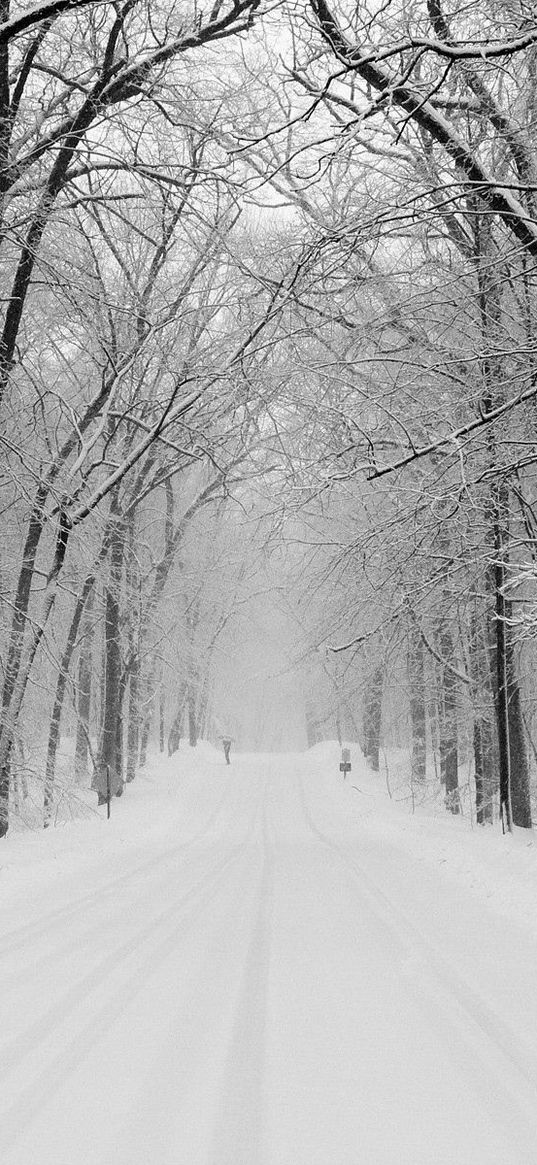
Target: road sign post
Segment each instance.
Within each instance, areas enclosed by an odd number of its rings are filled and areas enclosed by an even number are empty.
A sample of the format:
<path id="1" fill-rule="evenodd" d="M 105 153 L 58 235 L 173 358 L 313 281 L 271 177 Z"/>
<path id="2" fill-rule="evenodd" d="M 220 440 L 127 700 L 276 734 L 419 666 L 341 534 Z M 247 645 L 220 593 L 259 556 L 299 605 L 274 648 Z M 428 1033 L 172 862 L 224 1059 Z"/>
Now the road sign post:
<path id="1" fill-rule="evenodd" d="M 342 771 L 345 779 L 348 771 L 349 773 L 352 767 L 351 764 L 351 758 L 350 749 L 346 748 L 343 748 L 341 754 L 341 761 L 339 767 L 341 773 Z"/>
<path id="2" fill-rule="evenodd" d="M 95 765 L 93 773 L 91 788 L 98 793 L 98 806 L 106 804 L 107 808 L 107 817 L 110 818 L 111 814 L 111 801 L 114 796 L 120 797 L 124 790 L 124 785 L 121 777 L 116 768 L 111 766 L 100 759 Z"/>

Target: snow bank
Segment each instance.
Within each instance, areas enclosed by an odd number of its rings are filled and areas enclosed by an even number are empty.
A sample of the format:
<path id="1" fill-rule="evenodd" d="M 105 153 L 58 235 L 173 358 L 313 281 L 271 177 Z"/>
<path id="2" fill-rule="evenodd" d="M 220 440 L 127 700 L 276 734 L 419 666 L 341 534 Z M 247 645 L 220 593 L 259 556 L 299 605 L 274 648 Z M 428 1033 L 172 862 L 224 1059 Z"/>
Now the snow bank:
<path id="1" fill-rule="evenodd" d="M 399 784 L 390 785 L 384 772 L 374 773 L 364 759 L 358 744 L 350 743 L 352 770 L 345 781 L 339 772 L 340 746 L 334 741 L 320 744 L 307 751 L 312 769 L 308 790 L 318 789 L 317 807 L 326 806 L 326 796 L 331 789 L 335 807 L 344 803 L 349 822 L 349 831 L 354 836 L 357 822 L 364 836 L 383 843 L 387 849 L 403 851 L 421 871 L 423 880 L 427 878 L 427 872 L 441 868 L 443 873 L 454 885 L 465 886 L 468 891 L 501 916 L 510 918 L 524 928 L 537 934 L 537 848 L 533 831 L 517 830 L 511 835 L 502 836 L 500 823 L 485 827 L 477 826 L 468 815 L 453 816 L 444 810 L 440 814 L 437 801 L 413 806 L 409 796 L 394 796 L 394 787 L 404 788 L 404 758 L 397 753 L 387 759 L 393 775 L 398 774 Z M 338 812 L 326 822 L 328 827 L 340 828 L 340 816 Z"/>
<path id="2" fill-rule="evenodd" d="M 255 776 L 256 768 L 302 772 L 312 814 L 325 831 L 355 846 L 358 826 L 362 845 L 380 842 L 394 864 L 400 851 L 415 865 L 417 882 L 427 883 L 428 874 L 440 870 L 445 877 L 496 912 L 537 934 L 537 851 L 533 834 L 523 831 L 504 837 L 498 827 L 474 827 L 470 818 L 439 814 L 437 807 L 418 806 L 413 814 L 408 798 L 397 799 L 385 773 L 372 773 L 356 743 L 344 742 L 351 750 L 352 770 L 345 781 L 339 770 L 341 749 L 336 740 L 319 743 L 305 753 L 292 756 L 241 754 L 235 757 L 246 777 Z M 77 872 L 95 887 L 106 883 L 108 863 L 115 855 L 135 849 L 141 853 L 188 840 L 195 831 L 201 808 L 218 804 L 227 771 L 222 752 L 202 740 L 194 750 L 183 746 L 171 759 L 156 753 L 120 799 L 113 799 L 111 821 L 106 820 L 106 806 L 97 808 L 96 795 L 87 790 L 78 790 L 88 811 L 84 819 L 64 820 L 48 830 L 12 832 L 0 844 L 0 891 L 15 903 L 31 894 L 37 916 L 48 887 L 55 882 L 59 896 Z M 391 771 L 402 770 L 403 760 L 396 756 Z"/>

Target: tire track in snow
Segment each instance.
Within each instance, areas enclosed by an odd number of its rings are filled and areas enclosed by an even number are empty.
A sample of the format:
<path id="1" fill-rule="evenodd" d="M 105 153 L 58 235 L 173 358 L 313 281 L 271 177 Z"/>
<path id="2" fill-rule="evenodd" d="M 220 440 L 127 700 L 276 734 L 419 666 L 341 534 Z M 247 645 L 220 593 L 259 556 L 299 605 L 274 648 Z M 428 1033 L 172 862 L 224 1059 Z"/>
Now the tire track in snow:
<path id="1" fill-rule="evenodd" d="M 274 854 L 269 835 L 266 798 L 268 785 L 265 781 L 263 810 L 260 828 L 260 844 L 262 864 L 254 910 L 253 926 L 244 964 L 227 1059 L 220 1110 L 215 1127 L 213 1148 L 208 1165 L 263 1165 L 264 1085 L 267 995 L 270 952 L 270 933 L 273 897 L 274 873 Z"/>
<path id="2" fill-rule="evenodd" d="M 197 864 L 202 866 L 202 877 L 207 864 L 207 854 L 198 854 L 170 851 L 164 864 L 150 870 L 155 877 L 150 883 L 145 882 L 141 888 L 133 887 L 132 897 L 126 900 L 124 883 L 123 892 L 119 897 L 116 890 L 110 909 L 106 897 L 95 903 L 91 918 L 65 919 L 62 928 L 62 934 L 67 930 L 69 922 L 73 924 L 63 938 L 49 947 L 50 934 L 38 937 L 47 939 L 47 949 L 40 954 L 32 952 L 32 961 L 21 967 L 16 965 L 12 971 L 0 972 L 0 986 L 3 993 L 13 987 L 18 990 L 27 983 L 34 981 L 45 971 L 52 970 L 64 955 L 68 960 L 74 953 L 77 957 L 86 949 L 90 957 L 97 938 L 102 946 L 104 937 L 113 931 L 116 924 L 123 929 L 127 914 L 136 916 L 142 906 L 149 906 L 161 891 L 166 898 L 169 882 L 175 882 L 186 874 L 192 874 Z M 18 948 L 3 957 L 4 965 L 8 958 L 20 961 L 20 953 Z M 24 948 L 33 946 L 33 935 L 23 944 Z"/>
<path id="3" fill-rule="evenodd" d="M 373 916 L 387 932 L 388 940 L 386 956 L 393 956 L 394 949 L 399 948 L 402 964 L 415 969 L 420 989 L 432 1005 L 438 1018 L 446 1023 L 451 1032 L 456 1022 L 461 1040 L 481 1062 L 485 1072 L 496 1077 L 500 1091 L 509 1092 L 511 1105 L 537 1129 L 535 1109 L 537 1098 L 537 1058 L 533 1049 L 526 1044 L 524 1057 L 520 1053 L 520 1041 L 498 1014 L 480 997 L 466 980 L 451 966 L 446 970 L 444 958 L 428 939 L 418 931 L 409 916 L 393 904 L 360 863 L 317 826 L 307 803 L 302 776 L 298 780 L 304 816 L 309 829 L 329 851 L 333 853 L 356 879 Z M 516 1090 L 507 1082 L 506 1066 L 516 1071 L 521 1085 Z M 413 977 L 408 976 L 408 987 L 420 1007 L 423 1003 Z M 483 1046 L 483 1038 L 488 1046 L 486 1055 Z"/>
<path id="4" fill-rule="evenodd" d="M 186 869 L 191 870 L 192 851 L 206 841 L 207 835 L 214 826 L 224 805 L 229 809 L 228 793 L 226 789 L 222 795 L 205 825 L 187 841 L 178 843 L 141 865 L 136 866 L 92 893 L 34 923 L 30 923 L 14 932 L 18 935 L 24 931 L 24 937 L 19 937 L 16 942 L 2 946 L 0 953 L 0 966 L 8 961 L 15 954 L 43 937 L 47 939 L 47 948 L 51 938 L 59 929 L 65 931 L 66 923 L 72 920 L 77 928 L 68 933 L 65 940 L 51 950 L 47 949 L 41 956 L 33 955 L 31 964 L 24 969 L 17 968 L 11 973 L 1 973 L 2 991 L 14 985 L 18 987 L 57 961 L 58 955 L 70 953 L 75 943 L 77 949 L 91 943 L 96 936 L 102 933 L 102 921 L 103 907 L 111 901 L 107 914 L 107 924 L 110 929 L 116 919 L 121 925 L 125 914 L 125 901 L 117 892 L 137 880 L 142 881 L 142 896 L 155 895 L 155 886 L 148 887 L 145 879 L 149 873 L 163 879 L 179 875 Z M 85 904 L 92 917 L 80 916 L 80 907 Z M 195 857 L 203 861 L 206 854 L 203 850 Z M 139 906 L 141 896 L 136 896 L 135 905 Z"/>
<path id="5" fill-rule="evenodd" d="M 227 804 L 228 793 L 226 788 L 203 827 L 185 842 L 177 843 L 155 856 L 125 872 L 107 883 L 103 887 L 84 895 L 63 907 L 48 913 L 45 916 L 9 931 L 3 936 L 0 951 L 0 959 L 26 946 L 27 942 L 44 934 L 48 937 L 52 930 L 62 926 L 73 918 L 78 920 L 82 908 L 95 909 L 100 910 L 102 904 L 111 898 L 115 900 L 119 888 L 137 877 L 143 878 L 149 871 L 160 868 L 165 862 L 177 857 L 178 851 L 182 854 L 201 842 L 214 825 L 223 806 Z"/>
<path id="6" fill-rule="evenodd" d="M 18 1065 L 28 1053 L 33 1051 L 37 1043 L 43 1042 L 94 992 L 98 991 L 123 965 L 132 956 L 138 954 L 141 945 L 153 941 L 167 924 L 186 909 L 188 915 L 191 909 L 210 900 L 211 895 L 215 888 L 214 883 L 241 856 L 242 846 L 223 859 L 181 897 L 159 913 L 148 928 L 143 932 L 136 931 L 129 939 L 102 959 L 80 980 L 74 983 L 49 1010 L 25 1031 L 24 1036 L 19 1036 L 8 1044 L 0 1045 L 1 1064 L 4 1074 Z M 177 938 L 180 933 L 180 927 L 174 926 L 172 933 Z M 222 884 L 217 881 L 217 889 Z"/>
<path id="7" fill-rule="evenodd" d="M 199 920 L 200 912 L 217 898 L 226 885 L 220 876 L 225 872 L 222 866 L 218 883 L 205 887 L 205 893 L 192 898 L 184 918 L 158 942 L 153 945 L 129 976 L 124 975 L 118 988 L 105 1002 L 93 1010 L 89 1019 L 75 1031 L 66 1044 L 49 1058 L 45 1067 L 34 1075 L 18 1092 L 17 1098 L 12 1105 L 1 1114 L 2 1144 L 4 1152 L 13 1146 L 24 1131 L 29 1119 L 35 1119 L 50 1102 L 51 1097 L 58 1091 L 123 1014 L 127 1007 L 131 1008 L 133 1000 L 146 989 L 148 981 L 159 969 L 163 960 L 173 955 L 178 943 Z M 4 1095 L 9 1095 L 9 1085 L 4 1081 Z M 226 865 L 230 868 L 234 859 L 229 858 Z M 46 1059 L 46 1049 L 40 1060 Z M 40 1033 L 43 1039 L 46 1033 Z"/>
<path id="8" fill-rule="evenodd" d="M 244 839 L 181 896 L 160 912 L 142 932 L 138 932 L 103 959 L 80 981 L 76 983 L 42 1016 L 20 1036 L 0 1048 L 0 1059 L 3 1075 L 3 1097 L 9 1096 L 8 1076 L 29 1058 L 36 1056 L 38 1063 L 47 1058 L 47 1043 L 52 1036 L 56 1037 L 57 1029 L 86 1006 L 96 992 L 108 988 L 110 977 L 122 975 L 119 989 L 102 1005 L 93 1010 L 89 1021 L 76 1031 L 59 1053 L 52 1056 L 44 1069 L 19 1091 L 19 1098 L 0 1118 L 3 1146 L 15 1140 L 28 1112 L 36 1113 L 70 1070 L 76 1066 L 131 1001 L 135 993 L 142 990 L 151 974 L 158 970 L 160 961 L 172 954 L 187 931 L 202 920 L 202 910 L 225 890 L 237 864 L 247 851 L 262 806 L 258 801 L 249 819 Z M 136 970 L 125 980 L 124 972 L 130 958 L 136 959 Z M 149 944 L 149 952 L 140 960 L 140 951 Z"/>

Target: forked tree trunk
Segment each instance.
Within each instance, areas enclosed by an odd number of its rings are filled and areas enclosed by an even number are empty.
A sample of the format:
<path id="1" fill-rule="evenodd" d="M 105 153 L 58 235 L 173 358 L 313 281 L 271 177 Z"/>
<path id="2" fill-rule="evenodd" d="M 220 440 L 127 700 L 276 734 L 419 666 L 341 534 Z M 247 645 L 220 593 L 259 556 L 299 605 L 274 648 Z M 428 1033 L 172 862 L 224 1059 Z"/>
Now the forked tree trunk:
<path id="1" fill-rule="evenodd" d="M 35 566 L 35 556 L 40 533 L 36 535 L 37 540 L 31 549 L 30 564 L 25 557 L 19 580 L 17 602 L 20 598 L 21 576 L 27 573 L 27 592 L 20 608 L 15 610 L 6 666 L 2 703 L 2 715 L 0 723 L 0 837 L 5 836 L 9 827 L 9 801 L 11 781 L 11 766 L 15 735 L 29 678 L 37 651 L 41 643 L 58 595 L 58 582 L 64 563 L 71 528 L 65 512 L 60 510 L 52 567 L 47 577 L 41 611 L 38 619 L 32 621 L 23 660 L 24 632 L 26 623 L 32 577 Z"/>
<path id="2" fill-rule="evenodd" d="M 13 735 L 16 729 L 16 723 L 11 707 L 21 667 L 31 589 L 38 549 L 43 529 L 43 507 L 48 491 L 43 484 L 37 491 L 34 507 L 30 519 L 24 547 L 13 607 L 13 613 L 2 694 L 2 719 L 0 735 L 0 837 L 7 835 L 9 824 L 9 799 L 11 780 L 11 765 L 13 746 Z"/>

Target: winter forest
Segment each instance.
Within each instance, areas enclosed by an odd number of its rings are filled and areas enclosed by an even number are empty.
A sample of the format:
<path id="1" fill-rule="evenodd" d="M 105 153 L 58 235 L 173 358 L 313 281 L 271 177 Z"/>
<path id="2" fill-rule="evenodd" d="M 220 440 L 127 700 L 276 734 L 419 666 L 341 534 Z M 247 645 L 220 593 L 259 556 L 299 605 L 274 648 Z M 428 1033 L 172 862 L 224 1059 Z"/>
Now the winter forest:
<path id="1" fill-rule="evenodd" d="M 38 5 L 0 0 L 1 409 L 1 618 L 0 831 L 50 826 L 81 813 L 89 785 L 105 767 L 118 795 L 143 772 L 149 748 L 172 756 L 229 731 L 237 749 L 267 752 L 304 749 L 325 740 L 357 741 L 377 777 L 411 805 L 429 802 L 478 824 L 531 827 L 537 752 L 536 626 L 537 616 L 537 285 L 537 12 L 527 0 L 400 0 L 354 4 L 341 0 L 124 0 L 50 0 Z"/>
<path id="2" fill-rule="evenodd" d="M 0 0 L 0 1123 L 3 1165 L 534 1165 L 537 1160 L 537 851 L 532 823 L 537 819 L 537 0 Z"/>

